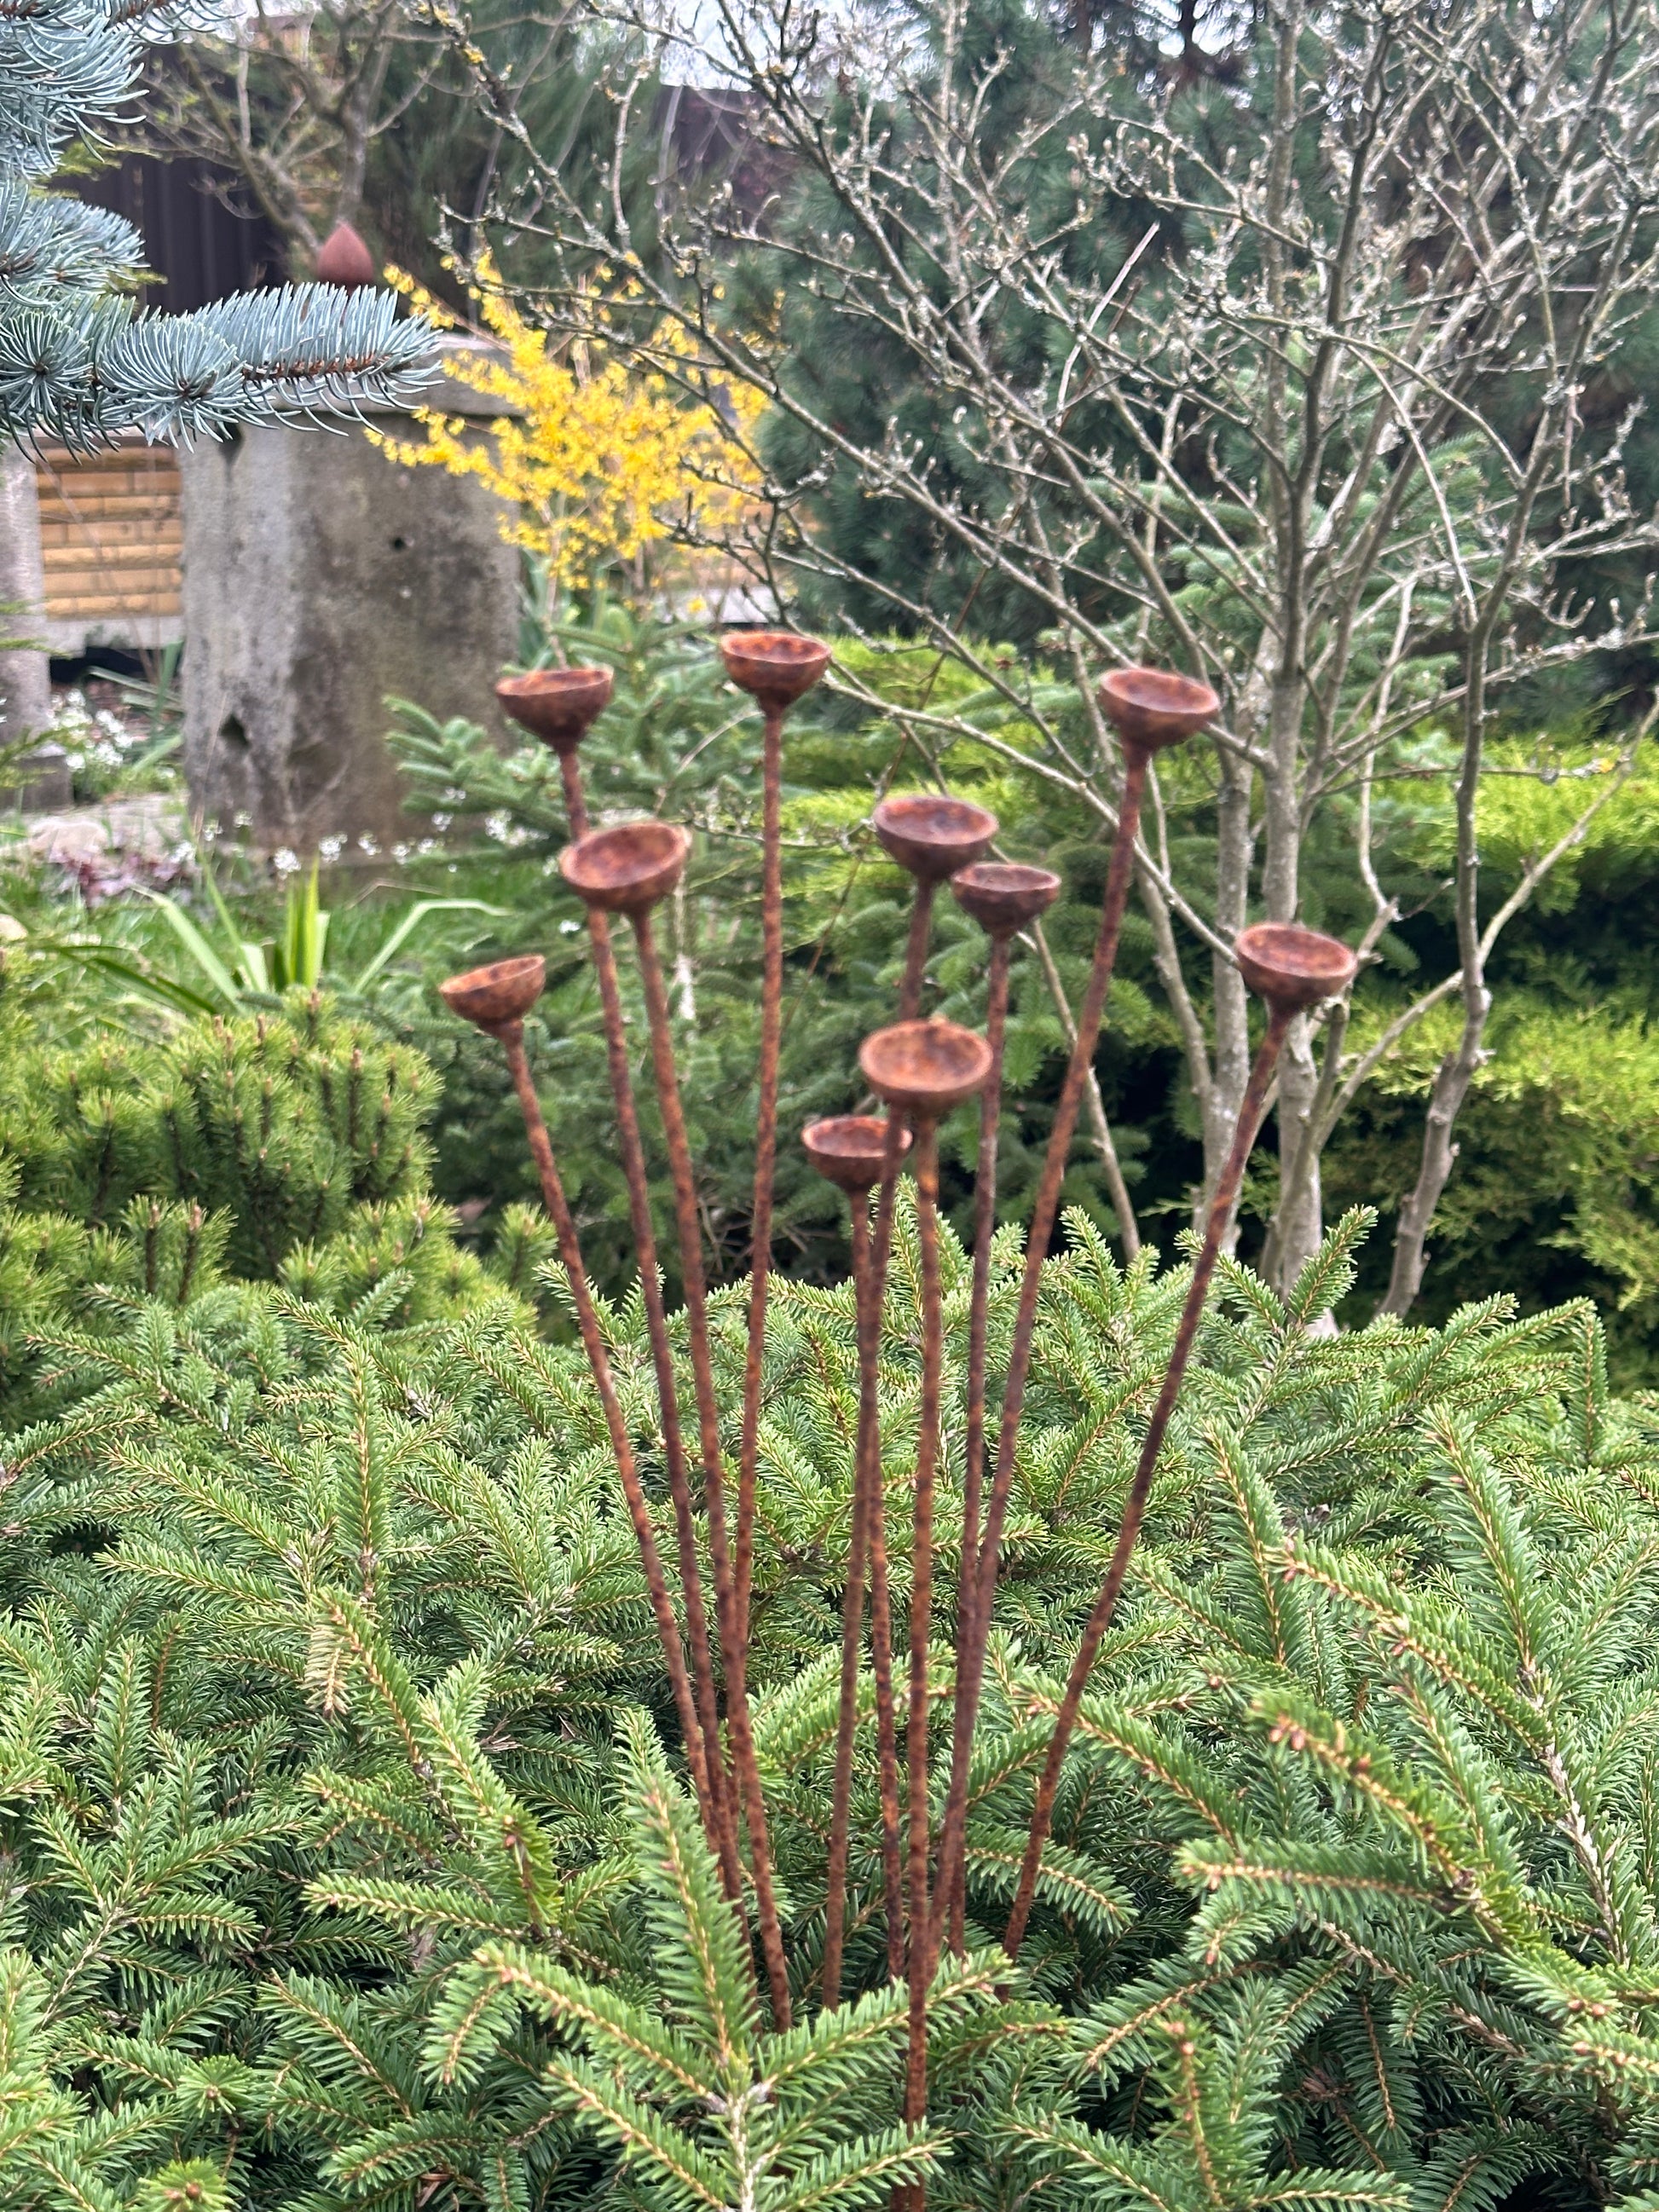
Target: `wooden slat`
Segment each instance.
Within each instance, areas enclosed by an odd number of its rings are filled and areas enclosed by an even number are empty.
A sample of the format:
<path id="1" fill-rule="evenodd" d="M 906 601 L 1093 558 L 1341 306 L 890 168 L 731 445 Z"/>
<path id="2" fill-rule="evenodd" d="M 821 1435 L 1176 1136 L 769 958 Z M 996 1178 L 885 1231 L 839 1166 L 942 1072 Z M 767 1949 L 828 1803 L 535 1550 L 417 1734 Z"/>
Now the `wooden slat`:
<path id="1" fill-rule="evenodd" d="M 46 450 L 38 473 L 47 617 L 53 622 L 96 623 L 118 632 L 122 619 L 175 615 L 180 604 L 182 538 L 179 465 L 173 452 L 132 443 L 113 452 L 79 458 L 60 448 Z"/>
<path id="2" fill-rule="evenodd" d="M 176 617 L 181 610 L 177 593 L 159 591 L 124 596 L 118 612 L 119 618 L 131 619 Z M 80 622 L 111 627 L 112 620 L 106 595 L 70 599 L 54 608 L 52 620 L 64 623 Z"/>

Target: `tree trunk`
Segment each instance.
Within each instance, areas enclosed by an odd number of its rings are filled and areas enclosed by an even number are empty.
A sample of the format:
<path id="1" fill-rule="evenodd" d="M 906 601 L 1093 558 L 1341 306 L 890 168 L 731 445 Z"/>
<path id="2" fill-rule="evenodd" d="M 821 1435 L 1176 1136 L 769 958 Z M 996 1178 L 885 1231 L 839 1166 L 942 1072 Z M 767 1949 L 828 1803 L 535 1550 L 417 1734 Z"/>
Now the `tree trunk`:
<path id="1" fill-rule="evenodd" d="M 1212 1082 L 1200 1100 L 1203 1130 L 1205 1178 L 1194 1213 L 1196 1225 L 1203 1223 L 1231 1141 L 1233 1127 L 1247 1083 L 1250 1060 L 1248 994 L 1234 962 L 1218 953 L 1212 956 L 1215 1038 Z M 1251 848 L 1250 808 L 1252 775 L 1249 764 L 1232 754 L 1218 750 L 1219 770 L 1215 924 L 1218 934 L 1231 944 L 1247 922 Z M 1227 1230 L 1225 1248 L 1230 1254 L 1237 1246 L 1237 1212 Z"/>
<path id="2" fill-rule="evenodd" d="M 1472 1003 L 1466 1001 L 1465 1020 L 1458 1048 L 1441 1063 L 1436 1075 L 1425 1127 L 1419 1176 L 1399 1214 L 1389 1288 L 1378 1310 L 1403 1317 L 1419 1295 L 1428 1260 L 1427 1231 L 1458 1152 L 1451 1133 L 1474 1077 L 1485 1057 L 1481 1044 L 1491 995 L 1482 988 Z"/>
<path id="3" fill-rule="evenodd" d="M 1299 905 L 1300 819 L 1298 755 L 1304 707 L 1303 686 L 1292 656 L 1288 657 L 1273 680 L 1269 743 L 1274 766 L 1267 772 L 1263 892 L 1267 920 L 1278 923 L 1295 921 Z M 1319 1079 L 1309 1020 L 1303 1015 L 1291 1023 L 1279 1066 L 1276 1118 L 1281 1184 L 1287 1179 L 1309 1121 Z M 1274 1287 L 1283 1291 L 1294 1282 L 1304 1264 L 1318 1249 L 1323 1228 L 1321 1183 L 1316 1160 L 1304 1175 L 1291 1218 L 1280 1214 L 1274 1236 Z"/>
<path id="4" fill-rule="evenodd" d="M 1276 1118 L 1281 1190 L 1287 1188 L 1298 1150 L 1308 1130 L 1318 1085 L 1318 1067 L 1312 1047 L 1312 1033 L 1309 1018 L 1304 1014 L 1292 1022 L 1279 1065 Z M 1322 1194 L 1319 1161 L 1316 1155 L 1303 1170 L 1291 1209 L 1275 1222 L 1274 1287 L 1287 1292 L 1306 1260 L 1318 1250 L 1322 1235 Z"/>
<path id="5" fill-rule="evenodd" d="M 1456 794 L 1457 856 L 1455 899 L 1464 1021 L 1458 1045 L 1436 1071 L 1417 1179 L 1398 1217 L 1390 1284 L 1378 1310 L 1403 1318 L 1419 1295 L 1428 1258 L 1426 1234 L 1457 1154 L 1452 1133 L 1472 1081 L 1485 1058 L 1484 1035 L 1490 1008 L 1478 917 L 1479 862 L 1477 805 L 1484 748 L 1484 704 L 1489 625 L 1493 615 L 1490 607 L 1465 653 L 1464 750 Z"/>

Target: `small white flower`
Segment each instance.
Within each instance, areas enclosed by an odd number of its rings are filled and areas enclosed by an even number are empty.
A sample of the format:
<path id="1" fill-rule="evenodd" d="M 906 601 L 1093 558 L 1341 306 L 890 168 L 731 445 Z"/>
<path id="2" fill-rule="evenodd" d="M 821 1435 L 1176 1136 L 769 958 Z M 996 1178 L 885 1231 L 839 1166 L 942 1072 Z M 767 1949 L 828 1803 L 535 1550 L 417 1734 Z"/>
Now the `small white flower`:
<path id="1" fill-rule="evenodd" d="M 446 812 L 440 812 L 434 815 L 432 818 L 436 830 L 441 832 L 446 832 L 451 827 L 453 818 L 453 815 Z"/>
<path id="2" fill-rule="evenodd" d="M 406 842 L 400 842 L 394 845 L 392 850 L 393 860 L 399 866 L 406 864 L 410 855 L 411 847 Z"/>
<path id="3" fill-rule="evenodd" d="M 560 934 L 569 936 L 577 933 L 580 926 L 576 921 L 566 918 L 559 923 Z"/>
<path id="4" fill-rule="evenodd" d="M 280 875 L 288 876 L 298 872 L 301 865 L 298 855 L 290 848 L 281 848 L 273 856 L 273 866 Z"/>
<path id="5" fill-rule="evenodd" d="M 511 828 L 510 816 L 504 811 L 499 811 L 487 817 L 485 826 L 488 836 L 495 842 L 506 842 L 509 837 Z"/>
<path id="6" fill-rule="evenodd" d="M 322 838 L 319 843 L 319 854 L 325 862 L 331 863 L 337 860 L 346 842 L 341 836 L 333 836 Z"/>
<path id="7" fill-rule="evenodd" d="M 378 856 L 380 849 L 378 842 L 372 835 L 365 833 L 360 836 L 357 842 L 362 852 L 371 857 Z"/>

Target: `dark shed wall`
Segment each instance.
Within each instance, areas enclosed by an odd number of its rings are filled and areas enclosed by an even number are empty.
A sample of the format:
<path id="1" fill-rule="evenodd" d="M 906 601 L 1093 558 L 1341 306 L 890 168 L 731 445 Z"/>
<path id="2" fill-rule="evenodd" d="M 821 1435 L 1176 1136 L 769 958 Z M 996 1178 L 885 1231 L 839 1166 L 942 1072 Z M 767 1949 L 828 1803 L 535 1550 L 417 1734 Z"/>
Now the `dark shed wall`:
<path id="1" fill-rule="evenodd" d="M 125 216 L 142 234 L 148 265 L 160 281 L 145 294 L 148 305 L 170 312 L 185 312 L 240 291 L 258 289 L 283 282 L 283 256 L 276 235 L 262 218 L 238 214 L 212 188 L 228 184 L 224 175 L 200 161 L 161 161 L 148 155 L 128 155 L 116 167 L 76 182 L 77 197 Z"/>

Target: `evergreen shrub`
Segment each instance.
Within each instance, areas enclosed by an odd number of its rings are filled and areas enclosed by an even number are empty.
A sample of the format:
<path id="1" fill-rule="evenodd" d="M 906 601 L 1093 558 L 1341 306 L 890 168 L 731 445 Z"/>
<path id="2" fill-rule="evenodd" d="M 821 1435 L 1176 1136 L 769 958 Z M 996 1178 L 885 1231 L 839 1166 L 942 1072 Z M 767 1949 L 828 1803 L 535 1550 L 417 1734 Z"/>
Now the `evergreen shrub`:
<path id="1" fill-rule="evenodd" d="M 428 1123 L 439 1082 L 423 1056 L 314 993 L 290 992 L 278 1011 L 185 1025 L 162 1038 L 106 1029 L 91 1042 L 61 1046 L 35 1029 L 35 1006 L 0 973 L 0 1411 L 20 1418 L 18 1394 L 36 1368 L 28 1338 L 40 1320 L 112 1291 L 183 1304 L 224 1279 L 281 1280 L 296 1294 L 344 1310 L 372 1296 L 383 1322 L 407 1323 L 498 1295 L 475 1256 L 453 1242 L 454 1213 L 430 1194 Z M 531 1264 L 548 1249 L 545 1227 L 519 1208 L 504 1222 L 495 1273 L 530 1292 Z"/>
<path id="2" fill-rule="evenodd" d="M 392 1278 L 351 1313 L 276 1283 L 217 1280 L 184 1298 L 131 1291 L 36 1331 L 60 1401 L 4 1443 L 0 1806 L 9 1887 L 0 1935 L 0 2203 L 52 2207 L 713 2207 L 876 2206 L 921 2173 L 940 2205 L 1212 2208 L 1650 2204 L 1659 2173 L 1659 2047 L 1648 2027 L 1659 1974 L 1659 1434 L 1653 1408 L 1609 1395 L 1600 1325 L 1583 1305 L 1522 1320 L 1493 1299 L 1432 1330 L 1307 1334 L 1344 1285 L 1364 1218 L 1346 1220 L 1285 1304 L 1228 1266 L 1166 1448 L 1148 1528 L 1073 1744 L 1034 1927 L 1016 1972 L 992 1947 L 1022 1846 L 1035 1768 L 1169 1349 L 1185 1269 L 1119 1268 L 1081 1213 L 1048 1272 L 973 1796 L 967 1952 L 935 1991 L 929 2130 L 895 2130 L 904 2001 L 885 1981 L 871 1731 L 860 1731 L 847 2004 L 825 2014 L 814 1998 L 857 1386 L 851 1289 L 776 1285 L 766 1376 L 751 1675 L 799 2026 L 778 2036 L 759 2014 L 680 1767 L 639 1562 L 585 1363 L 499 1297 L 457 1316 L 388 1328 Z M 882 1433 L 895 1499 L 908 1485 L 919 1386 L 917 1249 L 902 1215 L 890 1285 Z M 629 1420 L 649 1472 L 661 1446 L 643 1323 L 633 1300 L 604 1311 Z M 950 1428 L 959 1437 L 969 1269 L 945 1237 Z M 714 1301 L 719 1387 L 735 1430 L 744 1341 L 741 1293 Z M 992 1328 L 1012 1323 L 1019 1237 L 998 1240 Z M 947 1482 L 940 1534 L 948 1563 L 959 1500 Z M 896 1510 L 896 1598 L 908 1587 Z"/>

